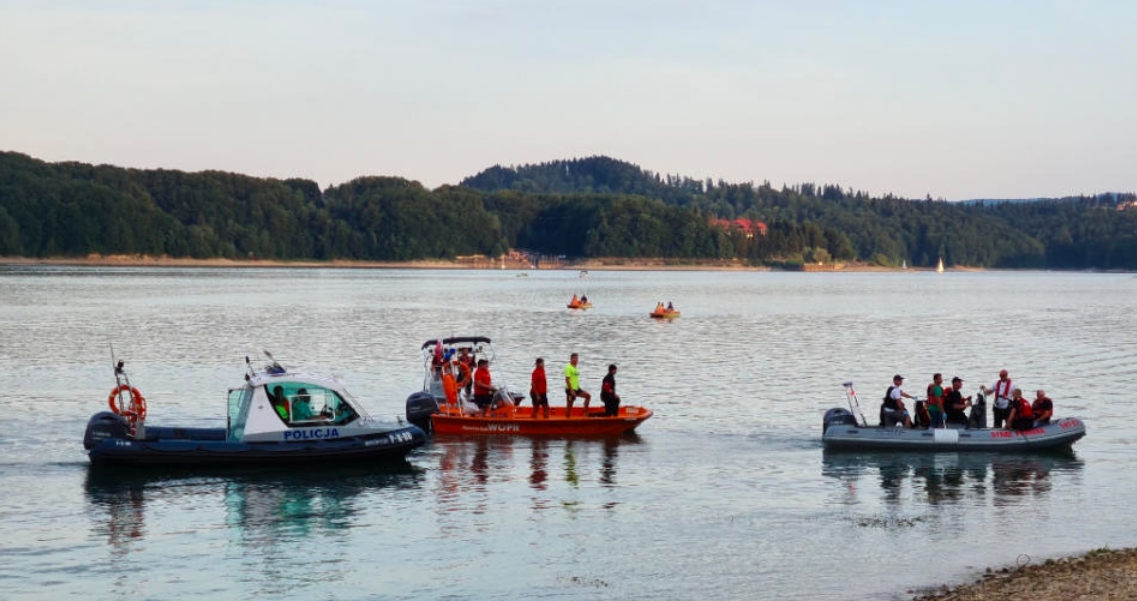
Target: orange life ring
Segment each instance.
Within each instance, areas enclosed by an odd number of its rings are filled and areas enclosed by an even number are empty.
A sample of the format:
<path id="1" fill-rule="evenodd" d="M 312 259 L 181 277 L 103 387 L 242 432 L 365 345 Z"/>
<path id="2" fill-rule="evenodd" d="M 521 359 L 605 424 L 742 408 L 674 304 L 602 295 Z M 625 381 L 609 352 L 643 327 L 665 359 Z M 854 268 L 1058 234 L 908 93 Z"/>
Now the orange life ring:
<path id="1" fill-rule="evenodd" d="M 109 394 L 108 401 L 111 411 L 132 421 L 144 419 L 146 414 L 146 403 L 145 399 L 138 390 L 139 389 L 124 384 L 116 387 Z M 129 392 L 130 396 L 129 407 L 120 407 L 116 402 L 121 392 Z"/>

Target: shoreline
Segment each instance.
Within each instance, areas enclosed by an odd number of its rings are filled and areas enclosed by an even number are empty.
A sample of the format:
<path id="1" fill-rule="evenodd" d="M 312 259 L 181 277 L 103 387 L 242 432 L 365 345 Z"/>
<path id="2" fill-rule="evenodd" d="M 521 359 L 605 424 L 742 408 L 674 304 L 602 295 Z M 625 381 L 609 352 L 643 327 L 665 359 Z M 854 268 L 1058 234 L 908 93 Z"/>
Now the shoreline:
<path id="1" fill-rule="evenodd" d="M 934 267 L 890 267 L 858 262 L 824 264 L 748 265 L 737 259 L 685 259 L 608 257 L 571 260 L 546 259 L 536 266 L 515 255 L 503 259 L 493 259 L 483 256 L 467 256 L 449 259 L 399 261 L 329 260 L 301 260 L 233 259 L 217 258 L 203 259 L 162 256 L 117 254 L 109 255 L 92 254 L 82 257 L 34 257 L 0 256 L 0 266 L 144 267 L 167 268 L 258 268 L 262 269 L 295 268 L 307 269 L 474 270 L 523 272 L 536 271 L 691 271 L 813 273 L 935 273 Z M 994 271 L 1047 271 L 1067 273 L 1103 273 L 1124 274 L 1137 272 L 1117 269 L 1008 269 L 994 269 Z M 951 266 L 944 273 L 980 273 L 992 270 L 987 268 L 966 266 Z"/>
<path id="2" fill-rule="evenodd" d="M 334 259 L 329 261 L 303 260 L 296 261 L 216 258 L 204 259 L 141 255 L 104 255 L 93 254 L 83 257 L 0 257 L 0 265 L 13 266 L 158 267 L 185 268 L 298 268 L 369 269 L 498 270 L 526 272 L 531 271 L 704 271 L 864 272 L 935 271 L 931 268 L 895 268 L 856 263 L 818 265 L 810 264 L 797 269 L 780 267 L 747 265 L 737 260 L 682 260 L 660 259 L 598 258 L 569 261 L 563 260 L 548 260 L 537 266 L 516 258 L 496 260 L 482 256 L 462 257 L 451 260 L 376 261 Z M 981 269 L 959 268 L 948 271 L 982 271 Z"/>
<path id="3" fill-rule="evenodd" d="M 996 569 L 989 568 L 975 582 L 950 587 L 946 586 L 920 591 L 908 590 L 914 601 L 992 601 L 1011 598 L 1028 599 L 1032 601 L 1064 601 L 1072 598 L 1087 601 L 1106 601 L 1137 598 L 1137 548 L 1114 549 L 1102 548 L 1079 555 L 1055 559 L 1048 559 L 1040 563 Z"/>

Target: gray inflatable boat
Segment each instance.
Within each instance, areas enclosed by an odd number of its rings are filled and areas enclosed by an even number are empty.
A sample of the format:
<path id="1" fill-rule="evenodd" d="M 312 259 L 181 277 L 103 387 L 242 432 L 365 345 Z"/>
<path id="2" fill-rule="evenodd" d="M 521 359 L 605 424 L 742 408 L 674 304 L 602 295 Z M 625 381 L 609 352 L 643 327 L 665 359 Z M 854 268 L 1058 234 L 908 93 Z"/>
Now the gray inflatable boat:
<path id="1" fill-rule="evenodd" d="M 1024 452 L 1068 448 L 1086 434 L 1085 424 L 1077 418 L 1052 419 L 1050 423 L 1028 430 L 1018 430 L 972 427 L 950 424 L 946 427 L 930 428 L 885 427 L 868 425 L 862 413 L 859 418 L 850 410 L 838 407 L 827 410 L 823 419 L 823 445 L 828 450 L 878 450 Z M 846 395 L 851 409 L 860 409 L 851 383 L 845 383 Z M 970 424 L 986 424 L 985 418 L 976 420 L 974 414 Z"/>

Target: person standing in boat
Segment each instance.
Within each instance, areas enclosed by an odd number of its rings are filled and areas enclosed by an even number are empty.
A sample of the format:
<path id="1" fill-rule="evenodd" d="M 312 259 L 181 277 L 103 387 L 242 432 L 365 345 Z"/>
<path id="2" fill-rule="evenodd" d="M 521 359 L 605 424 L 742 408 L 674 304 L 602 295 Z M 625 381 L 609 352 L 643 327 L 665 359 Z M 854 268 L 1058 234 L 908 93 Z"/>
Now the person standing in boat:
<path id="1" fill-rule="evenodd" d="M 616 392 L 616 385 L 615 376 L 617 372 L 617 366 L 611 363 L 608 367 L 608 372 L 602 381 L 601 399 L 605 406 L 605 411 L 604 415 L 614 417 L 618 415 L 621 398 Z"/>
<path id="2" fill-rule="evenodd" d="M 532 402 L 532 418 L 536 419 L 538 412 L 538 408 L 543 406 L 543 412 L 546 419 L 550 417 L 550 411 L 547 394 L 547 383 L 544 362 L 543 358 L 539 357 L 535 361 L 535 366 L 531 375 L 531 384 L 530 395 Z"/>
<path id="3" fill-rule="evenodd" d="M 993 405 L 992 412 L 994 423 L 994 428 L 1002 428 L 1005 420 L 1007 420 L 1011 411 L 1011 403 L 1013 396 L 1013 392 L 1018 388 L 1009 377 L 1007 369 L 1002 369 L 999 374 L 999 379 L 989 388 L 982 385 L 981 390 L 986 394 L 994 393 L 995 397 Z"/>
<path id="4" fill-rule="evenodd" d="M 1032 405 L 1032 412 L 1034 420 L 1034 427 L 1040 427 L 1049 424 L 1052 417 L 1053 409 L 1053 401 L 1047 397 L 1044 390 L 1040 389 L 1036 391 L 1036 398 Z"/>
<path id="5" fill-rule="evenodd" d="M 950 424 L 968 425 L 968 419 L 965 411 L 972 405 L 970 396 L 964 398 L 961 391 L 963 380 L 958 377 L 952 377 L 952 388 L 947 392 L 944 403 L 944 410 L 946 422 Z"/>
<path id="6" fill-rule="evenodd" d="M 895 374 L 893 380 L 893 384 L 886 392 L 881 410 L 881 418 L 882 426 L 891 427 L 901 423 L 906 427 L 912 427 L 911 417 L 904 404 L 903 398 L 914 399 L 911 395 L 900 389 L 904 379 L 900 374 Z"/>
<path id="7" fill-rule="evenodd" d="M 591 396 L 588 392 L 580 388 L 579 380 L 580 376 L 577 366 L 579 361 L 578 353 L 572 353 L 570 356 L 570 361 L 564 369 L 565 379 L 566 405 L 567 405 L 566 418 L 571 417 L 573 405 L 576 398 L 579 397 L 584 399 L 584 412 L 587 416 Z"/>
<path id="8" fill-rule="evenodd" d="M 479 360 L 473 377 L 474 401 L 483 417 L 487 415 L 489 409 L 493 402 L 493 396 L 496 389 L 492 384 L 492 378 L 489 369 L 487 360 L 483 358 Z"/>
<path id="9" fill-rule="evenodd" d="M 474 359 L 467 347 L 460 347 L 458 351 L 458 356 L 457 361 L 459 364 L 459 369 L 456 375 L 459 389 L 465 389 L 467 395 L 471 395 L 472 377 L 475 367 Z"/>
<path id="10" fill-rule="evenodd" d="M 926 405 L 930 420 L 930 427 L 942 427 L 945 421 L 944 414 L 944 398 L 946 394 L 942 385 L 943 378 L 941 373 L 935 373 L 933 376 L 933 381 L 927 388 L 926 401 Z"/>

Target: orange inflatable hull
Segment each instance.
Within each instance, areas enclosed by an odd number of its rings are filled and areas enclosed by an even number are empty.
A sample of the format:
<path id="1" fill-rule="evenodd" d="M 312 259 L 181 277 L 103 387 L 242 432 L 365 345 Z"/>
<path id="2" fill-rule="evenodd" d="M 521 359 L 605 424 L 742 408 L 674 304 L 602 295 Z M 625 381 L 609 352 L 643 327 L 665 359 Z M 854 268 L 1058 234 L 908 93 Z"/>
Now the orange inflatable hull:
<path id="1" fill-rule="evenodd" d="M 651 318 L 665 319 L 669 319 L 676 318 L 680 316 L 680 311 L 675 310 L 673 311 L 661 311 L 663 312 L 654 311 L 649 314 Z"/>
<path id="2" fill-rule="evenodd" d="M 592 308 L 592 303 L 582 303 L 574 304 L 570 303 L 566 305 L 567 308 L 574 309 L 587 309 Z"/>
<path id="3" fill-rule="evenodd" d="M 654 414 L 649 408 L 622 405 L 617 416 L 603 416 L 603 403 L 599 407 L 591 406 L 587 417 L 581 405 L 574 406 L 571 416 L 565 417 L 565 407 L 550 407 L 550 418 L 543 418 L 543 410 L 539 410 L 538 417 L 532 418 L 532 406 L 528 405 L 491 412 L 487 417 L 461 415 L 449 407 L 443 407 L 441 411 L 431 416 L 433 429 L 436 434 L 481 435 L 500 435 L 578 437 L 618 435 L 632 431 Z"/>

